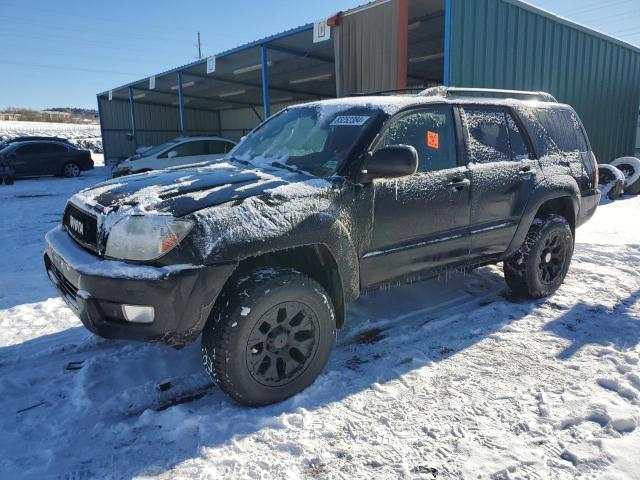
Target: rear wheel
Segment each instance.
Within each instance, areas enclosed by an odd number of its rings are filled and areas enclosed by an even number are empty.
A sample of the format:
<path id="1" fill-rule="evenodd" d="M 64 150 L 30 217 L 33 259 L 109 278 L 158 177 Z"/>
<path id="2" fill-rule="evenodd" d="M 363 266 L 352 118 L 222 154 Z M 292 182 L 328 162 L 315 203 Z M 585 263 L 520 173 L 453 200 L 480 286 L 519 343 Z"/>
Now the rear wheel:
<path id="1" fill-rule="evenodd" d="M 69 162 L 64 165 L 63 170 L 63 176 L 67 177 L 68 178 L 78 177 L 80 174 L 81 170 L 79 166 L 75 163 L 71 162 Z"/>
<path id="2" fill-rule="evenodd" d="M 532 298 L 540 298 L 554 293 L 564 281 L 570 265 L 574 244 L 572 231 L 566 219 L 560 215 L 552 214 L 542 219 L 536 218 L 518 252 L 511 258 L 504 262 L 504 271 L 505 279 L 509 287 L 515 294 Z"/>
<path id="3" fill-rule="evenodd" d="M 290 269 L 267 269 L 257 271 L 238 280 L 236 284 L 222 294 L 203 333 L 202 341 L 203 361 L 208 373 L 229 396 L 240 403 L 252 406 L 266 405 L 284 400 L 301 391 L 312 383 L 323 369 L 329 357 L 335 338 L 335 320 L 333 308 L 325 291 L 317 282 L 305 275 Z"/>

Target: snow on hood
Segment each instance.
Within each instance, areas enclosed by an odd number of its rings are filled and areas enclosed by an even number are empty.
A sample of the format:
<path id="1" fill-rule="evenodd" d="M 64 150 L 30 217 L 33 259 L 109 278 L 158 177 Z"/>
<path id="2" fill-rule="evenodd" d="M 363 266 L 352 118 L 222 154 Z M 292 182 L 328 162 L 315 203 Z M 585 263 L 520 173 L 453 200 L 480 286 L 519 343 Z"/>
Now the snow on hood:
<path id="1" fill-rule="evenodd" d="M 179 217 L 203 208 L 262 193 L 268 189 L 305 179 L 303 175 L 275 168 L 264 170 L 242 165 L 238 163 L 219 163 L 146 173 L 104 182 L 88 189 L 83 190 L 72 197 L 71 201 L 78 206 L 87 208 L 103 215 L 131 215 L 155 213 L 160 214 L 170 214 Z"/>
<path id="2" fill-rule="evenodd" d="M 80 192 L 72 197 L 70 201 L 79 207 L 91 210 L 101 215 L 99 223 L 99 235 L 104 238 L 115 224 L 126 216 L 155 214 L 182 217 L 192 214 L 205 232 L 199 246 L 203 248 L 202 252 L 211 252 L 213 248 L 208 239 L 214 239 L 221 244 L 228 238 L 240 235 L 274 235 L 282 233 L 312 211 L 327 207 L 326 193 L 331 187 L 331 181 L 277 168 L 267 169 L 257 169 L 235 162 L 208 164 L 204 167 L 169 170 L 152 173 L 133 175 L 124 179 L 111 180 Z"/>

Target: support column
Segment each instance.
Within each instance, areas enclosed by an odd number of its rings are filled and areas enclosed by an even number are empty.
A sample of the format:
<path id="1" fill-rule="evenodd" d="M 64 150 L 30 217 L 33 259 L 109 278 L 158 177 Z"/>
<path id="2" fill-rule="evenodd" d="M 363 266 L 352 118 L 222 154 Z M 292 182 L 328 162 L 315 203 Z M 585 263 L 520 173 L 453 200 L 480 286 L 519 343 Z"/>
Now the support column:
<path id="1" fill-rule="evenodd" d="M 269 88 L 269 84 L 267 68 L 268 68 L 267 47 L 261 45 L 262 78 L 263 110 L 263 115 L 265 119 L 270 117 L 270 107 Z"/>
<path id="2" fill-rule="evenodd" d="M 182 71 L 178 71 L 178 88 L 179 104 L 180 126 L 180 135 L 185 137 L 186 133 L 186 124 L 185 107 L 183 91 L 183 84 Z"/>
<path id="3" fill-rule="evenodd" d="M 397 9 L 397 54 L 396 77 L 396 84 L 395 88 L 400 90 L 407 87 L 408 63 L 408 32 L 409 10 L 408 0 L 398 0 L 395 5 Z"/>
<path id="4" fill-rule="evenodd" d="M 444 86 L 450 86 L 450 63 L 451 41 L 452 8 L 452 0 L 445 0 L 445 27 L 444 50 Z"/>
<path id="5" fill-rule="evenodd" d="M 134 152 L 138 148 L 137 135 L 136 116 L 135 105 L 133 95 L 133 88 L 129 86 L 128 92 L 130 108 L 130 112 L 131 130 L 133 138 L 134 146 Z"/>

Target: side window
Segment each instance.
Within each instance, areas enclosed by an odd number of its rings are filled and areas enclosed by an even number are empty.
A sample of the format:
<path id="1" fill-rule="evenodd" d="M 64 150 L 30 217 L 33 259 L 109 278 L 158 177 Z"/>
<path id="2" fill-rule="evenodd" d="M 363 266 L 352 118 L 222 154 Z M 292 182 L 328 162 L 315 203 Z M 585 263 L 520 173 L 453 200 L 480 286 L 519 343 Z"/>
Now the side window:
<path id="1" fill-rule="evenodd" d="M 16 151 L 17 155 L 35 155 L 40 154 L 45 152 L 45 147 L 41 144 L 29 144 L 18 148 Z"/>
<path id="2" fill-rule="evenodd" d="M 481 163 L 508 161 L 512 160 L 512 154 L 509 139 L 509 132 L 506 119 L 505 112 L 500 109 L 466 107 L 462 109 L 464 121 L 467 131 L 467 148 L 469 156 L 472 162 Z"/>
<path id="3" fill-rule="evenodd" d="M 194 156 L 201 155 L 205 154 L 205 141 L 192 141 L 190 142 L 186 142 L 175 147 L 171 150 L 176 151 L 178 157 Z"/>
<path id="4" fill-rule="evenodd" d="M 579 151 L 583 153 L 589 151 L 588 141 L 587 141 L 582 123 L 575 112 L 571 111 L 570 110 L 569 115 L 574 126 L 575 133 L 577 138 L 577 144 Z"/>
<path id="5" fill-rule="evenodd" d="M 67 152 L 67 148 L 61 145 L 57 144 L 51 144 L 44 144 L 42 145 L 42 149 L 40 153 L 47 154 L 57 154 Z"/>
<path id="6" fill-rule="evenodd" d="M 580 151 L 587 151 L 587 145 L 579 122 L 570 110 L 548 109 L 540 109 L 535 113 L 543 129 L 541 141 L 542 155 L 551 154 L 560 152 L 565 153 Z"/>
<path id="7" fill-rule="evenodd" d="M 506 118 L 512 157 L 513 160 L 521 160 L 531 158 L 530 153 L 528 149 L 518 126 L 510 113 L 505 112 Z"/>
<path id="8" fill-rule="evenodd" d="M 227 142 L 215 140 L 206 142 L 206 154 L 222 154 L 226 153 L 230 150 L 229 145 L 231 145 Z"/>
<path id="9" fill-rule="evenodd" d="M 455 138 L 453 117 L 449 106 L 435 106 L 428 108 L 412 111 L 393 120 L 389 127 L 385 130 L 377 148 L 401 144 L 413 146 L 418 153 L 419 161 L 419 172 L 434 171 L 457 167 Z"/>

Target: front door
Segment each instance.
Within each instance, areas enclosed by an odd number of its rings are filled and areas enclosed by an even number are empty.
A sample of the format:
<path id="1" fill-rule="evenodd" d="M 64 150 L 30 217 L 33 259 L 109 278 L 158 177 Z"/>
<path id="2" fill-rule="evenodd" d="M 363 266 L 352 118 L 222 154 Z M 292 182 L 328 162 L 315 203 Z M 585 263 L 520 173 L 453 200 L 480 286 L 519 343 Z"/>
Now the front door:
<path id="1" fill-rule="evenodd" d="M 505 108 L 482 106 L 466 106 L 460 108 L 463 121 L 470 176 L 473 186 L 471 193 L 471 230 L 472 256 L 479 257 L 498 255 L 504 253 L 510 244 L 535 184 L 536 177 L 539 173 L 539 165 L 510 110 Z"/>
<path id="2" fill-rule="evenodd" d="M 40 154 L 42 150 L 42 144 L 30 143 L 29 144 L 23 145 L 14 150 L 8 162 L 15 168 L 15 173 L 17 177 L 30 176 L 35 176 L 41 174 L 41 165 L 39 161 Z"/>
<path id="3" fill-rule="evenodd" d="M 467 231 L 470 218 L 470 191 L 471 183 L 467 167 L 458 165 L 456 130 L 452 109 L 447 105 L 436 105 L 403 112 L 392 120 L 375 148 L 393 145 L 412 145 L 419 154 L 419 167 L 416 174 L 399 179 L 380 179 L 374 181 L 374 215 L 370 246 L 361 258 L 361 280 L 363 287 L 386 282 L 398 277 L 409 275 L 418 275 L 423 271 L 462 261 L 469 255 L 470 241 Z"/>

